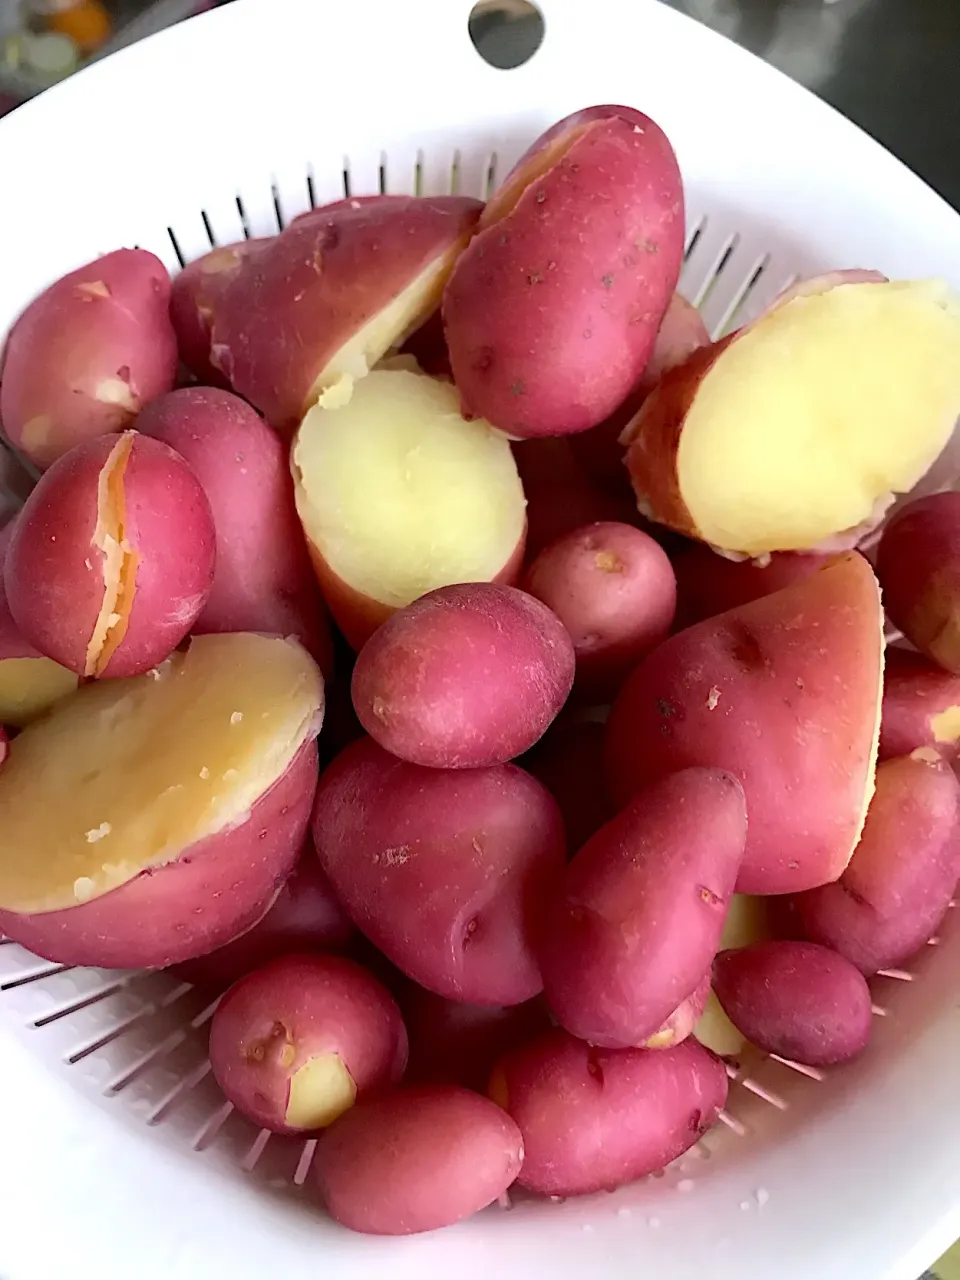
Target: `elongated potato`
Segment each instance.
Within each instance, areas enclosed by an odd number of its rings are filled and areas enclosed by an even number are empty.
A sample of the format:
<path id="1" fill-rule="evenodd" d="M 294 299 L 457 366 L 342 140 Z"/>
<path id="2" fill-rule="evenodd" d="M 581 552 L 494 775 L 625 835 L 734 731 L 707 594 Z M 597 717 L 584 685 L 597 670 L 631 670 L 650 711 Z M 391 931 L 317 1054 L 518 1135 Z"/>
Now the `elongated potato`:
<path id="1" fill-rule="evenodd" d="M 0 418 L 7 439 L 39 468 L 46 468 L 77 444 L 130 426 L 143 405 L 174 386 L 177 354 L 175 335 L 167 312 L 171 286 L 168 273 L 158 258 L 143 249 L 122 249 L 101 257 L 56 281 L 27 307 L 8 335 L 0 366 Z"/>
<path id="2" fill-rule="evenodd" d="M 747 811 L 742 788 L 733 776 L 716 770 L 690 769 L 672 775 L 642 791 L 609 823 L 593 836 L 570 863 L 548 905 L 536 947 L 547 999 L 561 1026 L 588 1043 L 614 1049 L 644 1045 L 700 984 L 720 943 L 722 928 L 743 855 L 747 831 Z"/>
<path id="3" fill-rule="evenodd" d="M 258 253 L 268 241 L 264 239 L 252 239 L 218 247 L 190 263 L 173 279 L 170 297 L 170 318 L 176 335 L 178 351 L 183 364 L 203 383 L 215 387 L 227 387 L 224 375 L 210 363 L 211 328 L 226 285 L 247 257 Z"/>
<path id="4" fill-rule="evenodd" d="M 479 201 L 459 196 L 414 197 L 390 196 L 370 201 L 343 201 L 295 222 L 256 253 L 245 257 L 220 292 L 212 318 L 210 360 L 237 392 L 259 409 L 273 426 L 292 431 L 316 401 L 339 402 L 390 348 L 400 344 L 437 306 L 454 261 L 469 240 L 481 209 Z"/>
<path id="5" fill-rule="evenodd" d="M 341 1224 L 356 1231 L 380 1235 L 404 1235 L 433 1230 L 462 1220 L 497 1200 L 518 1175 L 523 1159 L 523 1143 L 515 1122 L 487 1098 L 454 1086 L 422 1086 L 405 1089 L 354 1107 L 319 1140 L 310 1176 L 331 1215 Z"/>
<path id="6" fill-rule="evenodd" d="M 452 999 L 487 1005 L 517 1005 L 540 992 L 542 981 L 531 945 L 548 888 L 565 864 L 565 840 L 559 809 L 545 788 L 516 765 L 453 771 L 427 769 L 397 760 L 368 738 L 349 746 L 324 773 L 317 792 L 312 830 L 319 858 L 341 901 L 359 928 L 404 973 L 425 988 Z"/>
<path id="7" fill-rule="evenodd" d="M 933 748 L 943 759 L 954 760 L 960 752 L 960 676 L 947 671 L 916 652 L 890 646 L 886 651 L 879 759 L 884 760 L 906 755 L 921 747 Z"/>
<path id="8" fill-rule="evenodd" d="M 575 652 L 569 635 L 558 617 L 532 596 L 514 588 L 485 583 L 470 583 L 442 588 L 425 595 L 390 618 L 364 646 L 354 668 L 351 687 L 355 711 L 367 732 L 385 749 L 414 764 L 440 768 L 473 768 L 506 763 L 535 744 L 561 709 L 573 685 Z"/>
<path id="9" fill-rule="evenodd" d="M 296 437 L 291 456 L 298 512 L 307 538 L 317 578 L 338 626 L 357 650 L 387 617 L 431 590 L 454 583 L 486 581 L 513 582 L 522 564 L 525 526 L 524 494 L 508 442 L 482 422 L 466 422 L 460 415 L 458 397 L 452 387 L 406 370 L 376 370 L 357 383 L 348 402 L 338 408 L 316 407 L 306 416 Z"/>
<path id="10" fill-rule="evenodd" d="M 215 532 L 209 501 L 194 473 L 174 450 L 133 430 L 85 442 L 57 461 L 42 477 L 17 518 L 4 565 L 5 594 L 16 625 L 36 650 L 83 677 L 124 677 L 143 673 L 165 660 L 189 632 L 205 604 L 214 578 Z"/>
<path id="11" fill-rule="evenodd" d="M 809 1066 L 826 1066 L 846 1061 L 860 1054 L 869 1041 L 872 1014 L 871 994 L 863 975 L 846 959 L 828 948 L 802 942 L 768 941 L 718 954 L 713 967 L 713 987 L 726 1013 L 748 1040 L 763 1050 Z"/>
<path id="12" fill-rule="evenodd" d="M 518 763 L 537 778 L 551 793 L 560 807 L 566 829 L 570 855 L 575 854 L 595 832 L 614 816 L 614 809 L 608 793 L 603 761 L 604 725 L 596 721 L 565 718 L 562 714 L 532 750 L 519 759 Z"/>
<path id="13" fill-rule="evenodd" d="M 770 899 L 734 893 L 724 924 L 720 944 L 720 950 L 740 948 L 756 942 L 768 940 L 775 936 L 772 919 L 771 904 L 786 900 Z M 698 1041 L 717 1055 L 726 1058 L 737 1058 L 747 1044 L 745 1038 L 726 1015 L 711 987 L 701 1014 L 693 1032 Z"/>
<path id="14" fill-rule="evenodd" d="M 736 886 L 741 893 L 783 894 L 836 880 L 847 865 L 860 836 L 873 789 L 880 716 L 884 640 L 879 591 L 868 561 L 850 552 L 803 581 L 674 635 L 638 666 L 621 689 L 608 722 L 605 752 L 612 798 L 621 805 L 650 781 L 691 765 L 722 766 L 743 781 L 749 817 L 746 851 Z"/>
<path id="15" fill-rule="evenodd" d="M 689 543 L 671 556 L 677 582 L 677 629 L 691 625 L 766 596 L 809 576 L 828 563 L 829 556 L 783 552 L 774 554 L 760 562 L 749 560 L 731 560 L 716 553 L 703 544 Z"/>
<path id="16" fill-rule="evenodd" d="M 539 1194 L 565 1196 L 612 1189 L 661 1169 L 692 1146 L 712 1127 L 727 1098 L 727 1073 L 722 1063 L 693 1039 L 660 1052 L 641 1049 L 615 1051 L 593 1048 L 557 1029 L 504 1057 L 491 1077 L 490 1096 L 514 1118 L 523 1137 L 524 1161 L 518 1183 Z"/>
<path id="17" fill-rule="evenodd" d="M 944 284 L 926 281 L 846 284 L 779 304 L 746 328 L 692 354 L 683 364 L 667 372 L 632 424 L 627 459 L 640 509 L 651 518 L 726 551 L 755 556 L 778 550 L 830 550 L 853 546 L 878 521 L 898 493 L 909 492 L 944 449 L 960 411 L 960 306 Z"/>
<path id="18" fill-rule="evenodd" d="M 614 411 L 632 390 L 650 358 L 660 323 L 676 287 L 683 256 L 684 208 L 679 166 L 668 138 L 654 121 L 629 107 L 598 106 L 568 116 L 536 141 L 485 207 L 479 232 L 455 264 L 443 296 L 443 317 L 452 370 L 466 410 L 516 437 L 562 435 L 594 427 Z"/>
<path id="19" fill-rule="evenodd" d="M 4 832 L 0 874 L 0 931 L 38 954 L 60 963 L 118 968 L 166 967 L 224 945 L 262 919 L 294 865 L 305 836 L 316 780 L 316 737 L 323 714 L 323 679 L 309 655 L 295 642 L 241 634 L 198 638 L 154 672 L 127 680 L 96 682 L 83 687 L 21 733 L 0 776 L 0 828 Z"/>
<path id="20" fill-rule="evenodd" d="M 887 761 L 878 766 L 876 788 L 860 841 L 846 870 L 837 882 L 794 897 L 793 906 L 807 939 L 835 949 L 869 977 L 880 969 L 901 965 L 927 942 L 945 916 L 960 875 L 960 785 L 949 765 L 928 748 L 921 748 L 909 756 Z"/>

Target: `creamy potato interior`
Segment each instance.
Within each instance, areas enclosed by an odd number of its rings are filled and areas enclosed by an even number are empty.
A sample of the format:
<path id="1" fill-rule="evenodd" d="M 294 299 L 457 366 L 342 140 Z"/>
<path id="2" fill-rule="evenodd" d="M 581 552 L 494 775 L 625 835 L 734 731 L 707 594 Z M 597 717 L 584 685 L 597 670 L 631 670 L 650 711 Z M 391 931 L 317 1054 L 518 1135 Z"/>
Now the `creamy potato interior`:
<path id="1" fill-rule="evenodd" d="M 0 724 L 19 728 L 27 724 L 78 687 L 77 675 L 50 659 L 33 657 L 0 659 Z"/>

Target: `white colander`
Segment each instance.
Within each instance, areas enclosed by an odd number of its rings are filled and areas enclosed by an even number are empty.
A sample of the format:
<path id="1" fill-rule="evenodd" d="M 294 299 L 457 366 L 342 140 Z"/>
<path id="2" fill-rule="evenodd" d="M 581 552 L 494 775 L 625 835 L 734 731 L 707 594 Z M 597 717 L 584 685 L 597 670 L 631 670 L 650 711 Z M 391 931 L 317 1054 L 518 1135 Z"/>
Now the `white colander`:
<path id="1" fill-rule="evenodd" d="M 822 1075 L 769 1060 L 746 1065 L 731 1089 L 727 1121 L 663 1175 L 617 1192 L 560 1203 L 523 1201 L 430 1236 L 398 1241 L 356 1237 L 329 1224 L 300 1190 L 314 1146 L 259 1134 L 225 1103 L 210 1075 L 204 1044 L 210 997 L 166 977 L 64 970 L 0 940 L 0 1277 L 4 1280 L 316 1280 L 540 1280 L 912 1280 L 960 1231 L 960 932 L 951 926 L 910 968 L 875 980 L 875 1042 L 861 1062 Z M 467 36 L 468 0 L 243 0 L 161 34 L 75 77 L 0 123 L 0 334 L 43 285 L 101 252 L 138 243 L 175 268 L 216 244 L 271 232 L 309 206 L 352 192 L 487 192 L 541 128 L 586 103 L 621 101 L 649 112 L 666 128 L 678 151 L 688 191 L 690 244 L 682 285 L 715 332 L 754 313 L 794 276 L 836 266 L 872 266 L 895 276 L 941 275 L 960 287 L 960 218 L 901 164 L 829 108 L 740 49 L 651 0 L 539 0 L 547 23 L 543 46 L 527 66 L 500 72 L 481 61 Z M 25 480 L 8 458 L 0 467 L 0 503 L 14 505 Z"/>

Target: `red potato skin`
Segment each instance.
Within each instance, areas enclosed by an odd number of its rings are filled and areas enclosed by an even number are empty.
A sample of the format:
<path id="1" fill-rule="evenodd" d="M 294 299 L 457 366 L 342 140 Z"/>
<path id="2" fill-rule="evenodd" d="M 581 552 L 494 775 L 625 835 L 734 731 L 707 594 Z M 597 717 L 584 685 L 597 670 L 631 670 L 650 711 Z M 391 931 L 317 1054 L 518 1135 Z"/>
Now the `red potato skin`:
<path id="1" fill-rule="evenodd" d="M 782 291 L 767 310 L 769 312 L 799 297 L 806 297 L 825 293 L 836 287 L 849 284 L 876 283 L 885 283 L 889 278 L 876 270 L 852 268 L 836 270 L 798 281 Z"/>
<path id="2" fill-rule="evenodd" d="M 297 637 L 329 679 L 333 668 L 333 649 L 328 618 L 313 574 L 307 547 L 296 511 L 286 446 L 251 407 L 227 391 L 199 387 L 176 390 L 154 401 L 138 418 L 137 430 L 168 445 L 183 457 L 202 485 L 211 505 L 216 535 L 216 565 L 213 583 L 205 605 L 192 629 L 194 634 L 251 631 Z"/>
<path id="3" fill-rule="evenodd" d="M 867 1046 L 871 1029 L 872 999 L 864 976 L 847 960 L 827 948 L 804 942 L 769 941 L 719 953 L 713 964 L 713 988 L 727 1016 L 749 1041 L 763 1050 L 809 1066 L 827 1066 L 851 1060 Z"/>
<path id="4" fill-rule="evenodd" d="M 257 969 L 287 954 L 312 951 L 338 952 L 347 946 L 355 936 L 355 929 L 339 903 L 316 857 L 312 842 L 308 839 L 295 867 L 264 916 L 245 933 L 217 950 L 176 966 L 174 972 L 178 978 L 196 985 L 224 989 Z"/>
<path id="5" fill-rule="evenodd" d="M 325 1133 L 318 1143 L 310 1176 L 333 1219 L 352 1230 L 377 1235 L 406 1235 L 438 1229 L 466 1218 L 498 1199 L 515 1180 L 523 1161 L 523 1144 L 517 1125 L 490 1100 L 468 1090 L 452 1086 L 409 1087 L 352 1108 Z"/>
<path id="6" fill-rule="evenodd" d="M 960 498 L 960 493 L 949 492 L 932 495 L 909 504 L 893 517 L 883 532 L 876 554 L 876 571 L 882 587 L 888 616 L 917 649 L 948 672 L 960 675 Z"/>
<path id="7" fill-rule="evenodd" d="M 163 443 L 131 431 L 132 443 L 122 476 L 124 540 L 137 556 L 133 593 L 123 638 L 97 676 L 119 678 L 143 673 L 164 660 L 186 636 L 204 607 L 214 576 L 216 541 L 211 506 L 197 478 L 179 455 Z M 115 436 L 104 436 L 76 447 L 45 472 L 17 519 L 4 566 L 7 600 L 17 626 L 38 650 L 80 675 L 87 675 L 87 650 L 104 597 L 104 553 L 93 544 L 97 515 L 99 477 L 118 441 Z"/>
<path id="8" fill-rule="evenodd" d="M 38 956 L 61 964 L 116 969 L 162 969 L 209 953 L 234 940 L 261 920 L 276 899 L 297 860 L 308 827 L 316 780 L 317 763 L 316 744 L 311 742 L 303 746 L 282 777 L 255 803 L 243 824 L 202 839 L 164 866 L 147 871 L 99 898 L 65 909 L 27 916 L 0 910 L 0 931 Z"/>
<path id="9" fill-rule="evenodd" d="M 575 856 L 551 896 L 536 945 L 547 1000 L 562 1028 L 592 1045 L 620 1049 L 644 1045 L 699 986 L 716 952 L 743 854 L 747 831 L 747 810 L 742 787 L 732 775 L 717 770 L 689 769 L 672 775 L 642 791 Z"/>
<path id="10" fill-rule="evenodd" d="M 678 601 L 676 629 L 681 629 L 769 595 L 811 575 L 829 562 L 830 556 L 804 553 L 773 553 L 765 566 L 751 560 L 733 561 L 716 553 L 704 544 L 688 543 L 671 558 L 677 581 Z"/>
<path id="11" fill-rule="evenodd" d="M 341 346 L 440 256 L 471 235 L 482 207 L 479 201 L 457 196 L 419 197 L 387 196 L 369 202 L 343 201 L 295 222 L 257 253 L 246 258 L 219 296 L 211 327 L 211 362 L 227 379 L 231 387 L 261 411 L 271 425 L 286 432 L 294 431 L 310 404 L 310 394 L 319 375 Z"/>
<path id="12" fill-rule="evenodd" d="M 867 976 L 903 963 L 918 951 L 936 931 L 947 911 L 960 875 L 960 786 L 948 763 L 922 753 L 886 761 L 877 769 L 877 785 L 862 836 L 849 865 L 838 881 L 792 898 L 792 907 L 803 937 L 837 951 Z"/>
<path id="13" fill-rule="evenodd" d="M 56 281 L 27 307 L 9 333 L 0 363 L 0 417 L 7 440 L 42 470 L 77 444 L 109 432 L 118 432 L 129 426 L 141 406 L 174 386 L 177 359 L 176 340 L 168 315 L 171 280 L 160 259 L 143 249 L 121 249 L 95 260 Z M 109 403 L 97 398 L 99 383 L 106 378 L 126 385 L 125 403 Z"/>
<path id="14" fill-rule="evenodd" d="M 559 618 L 537 600 L 514 588 L 478 583 L 439 588 L 394 614 L 365 645 L 354 668 L 351 685 L 354 708 L 363 727 L 380 745 L 400 758 L 427 767 L 461 769 L 503 764 L 526 751 L 542 736 L 567 699 L 573 683 L 575 659 L 571 640 Z"/>
<path id="15" fill-rule="evenodd" d="M 0 725 L 0 768 L 6 759 L 9 752 L 9 739 L 6 731 L 2 725 Z"/>
<path id="16" fill-rule="evenodd" d="M 443 297 L 443 318 L 451 365 L 466 413 L 483 418 L 510 434 L 521 437 L 568 434 L 594 427 L 615 411 L 635 386 L 652 354 L 657 331 L 676 286 L 683 256 L 684 208 L 680 170 L 668 138 L 653 121 L 630 108 L 593 108 L 563 120 L 534 145 L 534 152 L 569 130 L 575 139 L 555 163 L 526 186 L 515 203 L 492 197 L 481 229 L 455 265 Z M 557 246 L 577 244 L 577 253 L 563 251 Z"/>
<path id="17" fill-rule="evenodd" d="M 313 817 L 313 836 L 319 859 L 347 912 L 370 941 L 407 976 L 440 996 L 482 1005 L 517 1005 L 540 993 L 543 984 L 530 941 L 538 925 L 547 890 L 564 865 L 567 844 L 557 803 L 535 779 L 512 764 L 465 772 L 426 769 L 397 760 L 367 737 L 349 746 L 324 773 L 318 788 Z"/>
<path id="18" fill-rule="evenodd" d="M 291 954 L 277 959 L 247 975 L 230 988 L 217 1007 L 211 1023 L 209 1049 L 212 1071 L 225 1096 L 249 1119 L 272 1132 L 289 1135 L 309 1132 L 286 1122 L 292 1075 L 316 1055 L 337 1054 L 354 1082 L 358 1098 L 384 1090 L 402 1078 L 408 1057 L 407 1035 L 400 1011 L 389 992 L 370 974 L 351 960 L 331 955 Z M 280 1055 L 285 1048 L 295 1051 L 292 1062 L 281 1062 Z"/>
<path id="19" fill-rule="evenodd" d="M 596 721 L 565 718 L 562 714 L 532 750 L 517 761 L 552 793 L 562 813 L 571 854 L 577 852 L 615 813 L 607 788 L 603 762 L 604 725 Z"/>
<path id="20" fill-rule="evenodd" d="M 246 258 L 259 252 L 269 241 L 264 237 L 217 247 L 187 265 L 173 278 L 169 308 L 181 361 L 200 382 L 212 387 L 227 388 L 226 378 L 210 362 L 211 329 L 225 286 Z"/>
<path id="21" fill-rule="evenodd" d="M 601 700 L 612 696 L 634 665 L 669 634 L 676 610 L 676 579 L 667 553 L 646 533 L 628 524 L 605 522 L 584 526 L 547 547 L 534 561 L 523 577 L 522 587 L 554 612 L 572 637 L 576 662 L 576 685 L 579 693 Z"/>
<path id="22" fill-rule="evenodd" d="M 955 760 L 960 752 L 960 677 L 947 672 L 920 654 L 896 647 L 889 647 L 886 652 L 879 759 L 885 760 L 907 755 L 921 747 L 933 748 L 944 760 Z M 946 713 L 950 713 L 945 721 L 938 719 Z"/>
<path id="23" fill-rule="evenodd" d="M 746 851 L 736 891 L 758 895 L 797 892 L 837 879 L 849 858 L 873 775 L 872 736 L 866 730 L 875 723 L 880 655 L 876 582 L 865 558 L 848 552 L 812 577 L 674 635 L 643 661 L 623 685 L 608 719 L 605 749 L 608 783 L 614 803 L 624 804 L 640 787 L 677 769 L 720 762 L 743 782 L 749 816 Z M 877 647 L 866 649 L 871 630 L 864 623 L 877 610 Z M 832 661 L 814 660 L 814 653 L 832 655 Z"/>
<path id="24" fill-rule="evenodd" d="M 402 353 L 412 355 L 423 372 L 435 378 L 449 381 L 453 379 L 443 326 L 442 314 L 439 308 L 408 338 L 401 348 Z"/>
<path id="25" fill-rule="evenodd" d="M 557 1029 L 503 1058 L 491 1077 L 490 1096 L 503 1102 L 523 1135 L 524 1161 L 518 1184 L 540 1195 L 567 1196 L 613 1189 L 661 1169 L 690 1148 L 711 1128 L 726 1101 L 728 1085 L 724 1064 L 692 1038 L 661 1052 L 639 1049 L 613 1051 L 592 1047 Z"/>

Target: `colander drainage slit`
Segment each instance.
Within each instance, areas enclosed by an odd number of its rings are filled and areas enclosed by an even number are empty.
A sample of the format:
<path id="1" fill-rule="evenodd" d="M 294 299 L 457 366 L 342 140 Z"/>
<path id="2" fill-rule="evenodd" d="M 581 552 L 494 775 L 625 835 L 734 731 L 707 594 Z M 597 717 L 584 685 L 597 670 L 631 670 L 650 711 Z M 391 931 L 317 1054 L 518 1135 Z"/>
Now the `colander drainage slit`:
<path id="1" fill-rule="evenodd" d="M 724 1109 L 720 1109 L 717 1114 L 718 1121 L 724 1125 L 739 1137 L 745 1137 L 747 1134 L 747 1129 L 741 1122 Z"/>
<path id="2" fill-rule="evenodd" d="M 350 160 L 348 156 L 344 156 L 342 168 L 342 181 L 344 198 L 348 199 L 352 196 L 350 166 Z"/>
<path id="3" fill-rule="evenodd" d="M 891 968 L 887 969 L 878 970 L 876 976 L 882 977 L 908 983 L 914 981 L 914 975 L 904 970 Z"/>
<path id="4" fill-rule="evenodd" d="M 275 180 L 271 185 L 271 190 L 273 206 L 277 225 L 278 232 L 282 232 L 285 228 L 286 222 L 282 209 L 279 189 Z"/>
<path id="5" fill-rule="evenodd" d="M 35 1029 L 42 1029 L 72 1014 L 84 1010 L 125 989 L 128 985 L 128 980 L 122 980 L 80 997 L 75 997 L 69 1002 L 39 1017 L 30 1019 L 27 1025 Z"/>
<path id="6" fill-rule="evenodd" d="M 449 187 L 449 194 L 454 195 L 460 195 L 461 175 L 461 154 L 458 148 L 453 153 L 451 160 Z"/>
<path id="7" fill-rule="evenodd" d="M 167 233 L 176 257 L 181 268 L 185 267 L 187 263 L 186 259 L 181 249 L 175 233 L 172 228 L 168 226 Z"/>
<path id="8" fill-rule="evenodd" d="M 221 993 L 207 1006 L 191 1020 L 190 1025 L 193 1028 L 198 1029 L 213 1016 L 223 997 L 223 993 Z"/>
<path id="9" fill-rule="evenodd" d="M 108 1031 L 100 1034 L 93 1040 L 80 1046 L 63 1059 L 65 1063 L 72 1066 L 76 1065 L 94 1053 L 114 1042 L 157 1011 L 158 1006 L 150 1004 L 115 1025 Z"/>
<path id="10" fill-rule="evenodd" d="M 271 1131 L 262 1128 L 245 1156 L 244 1156 L 240 1166 L 244 1172 L 252 1173 L 260 1159 L 271 1136 Z"/>
<path id="11" fill-rule="evenodd" d="M 189 992 L 195 988 L 189 983 L 180 983 L 169 992 L 161 999 L 157 1003 L 158 1008 L 167 1008 L 178 1001 Z"/>
<path id="12" fill-rule="evenodd" d="M 211 1067 L 210 1060 L 206 1059 L 190 1072 L 171 1089 L 147 1117 L 146 1123 L 151 1126 L 161 1123 L 167 1117 L 180 1101 L 210 1073 Z"/>
<path id="13" fill-rule="evenodd" d="M 234 1111 L 234 1105 L 227 1100 L 218 1108 L 198 1133 L 191 1145 L 192 1149 L 197 1152 L 203 1152 L 213 1143 L 226 1122 Z"/>
<path id="14" fill-rule="evenodd" d="M 307 1177 L 314 1158 L 318 1139 L 308 1139 L 305 1143 L 302 1153 L 293 1176 L 293 1184 L 299 1187 L 303 1185 Z"/>
<path id="15" fill-rule="evenodd" d="M 685 247 L 684 254 L 684 263 L 689 259 L 697 245 L 707 225 L 707 219 L 705 216 L 700 218 L 692 228 L 689 239 Z"/>
<path id="16" fill-rule="evenodd" d="M 421 197 L 424 193 L 424 154 L 421 148 L 417 150 L 414 171 L 414 196 Z"/>
<path id="17" fill-rule="evenodd" d="M 781 1064 L 810 1079 L 821 1083 L 825 1078 L 824 1073 L 817 1068 L 791 1060 L 776 1054 L 769 1054 L 770 1059 Z"/>
<path id="18" fill-rule="evenodd" d="M 701 309 L 706 305 L 713 290 L 719 282 L 723 271 L 740 241 L 740 234 L 734 233 L 725 242 L 717 258 L 705 274 L 699 288 L 691 299 L 694 306 Z"/>
<path id="19" fill-rule="evenodd" d="M 248 240 L 251 238 L 249 221 L 246 213 L 241 195 L 237 194 L 235 197 L 235 201 L 243 232 L 244 239 Z"/>
<path id="20" fill-rule="evenodd" d="M 751 1078 L 743 1077 L 740 1082 L 744 1087 L 762 1100 L 782 1111 L 786 1111 L 789 1105 L 784 1099 L 774 1092 L 767 1089 Z"/>
<path id="21" fill-rule="evenodd" d="M 492 152 L 490 156 L 486 168 L 485 185 L 483 195 L 483 200 L 489 200 L 492 196 L 496 188 L 497 180 L 498 156 L 496 152 Z"/>
<path id="22" fill-rule="evenodd" d="M 129 1066 L 119 1076 L 115 1077 L 104 1086 L 103 1092 L 105 1096 L 115 1096 L 132 1083 L 146 1070 L 186 1041 L 188 1037 L 187 1031 L 181 1029 L 172 1033 Z"/>
<path id="23" fill-rule="evenodd" d="M 314 176 L 312 168 L 308 167 L 306 174 L 306 180 L 309 202 L 311 209 L 315 209 L 317 205 Z"/>
<path id="24" fill-rule="evenodd" d="M 742 286 L 737 290 L 711 337 L 715 341 L 740 327 L 745 319 L 745 312 L 751 296 L 761 279 L 770 261 L 769 255 L 764 254 L 755 264 L 751 273 L 745 278 Z"/>
<path id="25" fill-rule="evenodd" d="M 211 248 L 216 248 L 218 244 L 216 237 L 214 233 L 206 210 L 201 210 L 201 217 Z"/>
<path id="26" fill-rule="evenodd" d="M 387 163 L 387 156 L 385 152 L 381 152 L 378 173 L 378 190 L 381 195 L 387 194 L 389 189 Z"/>
<path id="27" fill-rule="evenodd" d="M 0 993 L 13 990 L 29 984 L 47 979 L 69 971 L 74 967 L 67 965 L 48 965 L 40 970 L 30 971 L 15 978 L 0 983 Z"/>

